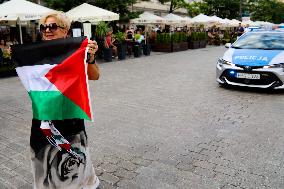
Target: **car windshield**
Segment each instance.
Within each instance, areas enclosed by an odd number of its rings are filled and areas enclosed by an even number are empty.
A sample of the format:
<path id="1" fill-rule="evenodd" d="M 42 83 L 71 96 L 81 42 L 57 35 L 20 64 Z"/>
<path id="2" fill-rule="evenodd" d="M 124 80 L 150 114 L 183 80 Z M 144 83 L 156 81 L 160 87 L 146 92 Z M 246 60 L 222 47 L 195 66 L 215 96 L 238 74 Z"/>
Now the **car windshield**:
<path id="1" fill-rule="evenodd" d="M 232 48 L 245 49 L 258 49 L 277 50 L 284 50 L 284 33 L 272 32 L 259 32 L 261 33 L 255 32 L 249 32 L 243 36 L 232 45 Z"/>

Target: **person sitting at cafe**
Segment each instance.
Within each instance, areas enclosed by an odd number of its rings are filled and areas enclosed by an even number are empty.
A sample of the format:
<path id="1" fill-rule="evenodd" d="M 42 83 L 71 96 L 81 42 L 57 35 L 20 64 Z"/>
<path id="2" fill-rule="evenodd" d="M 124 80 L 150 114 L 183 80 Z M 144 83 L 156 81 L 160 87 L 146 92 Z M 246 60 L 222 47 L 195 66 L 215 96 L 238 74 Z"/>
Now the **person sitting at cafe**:
<path id="1" fill-rule="evenodd" d="M 133 40 L 134 36 L 134 31 L 130 29 L 127 29 L 125 33 L 126 35 L 126 40 L 129 41 Z"/>
<path id="2" fill-rule="evenodd" d="M 130 27 L 128 27 L 125 32 L 126 39 L 126 43 L 127 55 L 130 57 L 132 53 L 132 48 L 133 44 L 132 44 L 134 41 L 134 30 L 129 28 Z"/>
<path id="3" fill-rule="evenodd" d="M 140 44 L 143 40 L 145 40 L 144 36 L 141 31 L 142 30 L 137 30 L 137 33 L 135 35 L 135 41 Z"/>
<path id="4" fill-rule="evenodd" d="M 106 36 L 105 41 L 105 48 L 112 48 L 114 57 L 117 57 L 117 48 L 113 43 L 115 40 L 112 35 L 112 31 L 109 31 Z"/>

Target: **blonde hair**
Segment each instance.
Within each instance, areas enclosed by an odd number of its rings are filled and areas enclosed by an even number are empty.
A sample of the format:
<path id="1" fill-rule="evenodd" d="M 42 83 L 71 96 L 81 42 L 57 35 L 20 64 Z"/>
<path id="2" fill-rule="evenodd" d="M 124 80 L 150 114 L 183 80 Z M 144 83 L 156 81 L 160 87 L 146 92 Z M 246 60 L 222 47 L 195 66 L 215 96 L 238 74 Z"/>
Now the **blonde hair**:
<path id="1" fill-rule="evenodd" d="M 56 19 L 58 26 L 62 27 L 68 31 L 70 29 L 71 23 L 70 19 L 67 16 L 64 12 L 60 11 L 54 11 L 49 13 L 48 13 L 41 18 L 39 22 L 39 24 L 45 24 L 46 20 L 50 17 L 54 17 Z"/>

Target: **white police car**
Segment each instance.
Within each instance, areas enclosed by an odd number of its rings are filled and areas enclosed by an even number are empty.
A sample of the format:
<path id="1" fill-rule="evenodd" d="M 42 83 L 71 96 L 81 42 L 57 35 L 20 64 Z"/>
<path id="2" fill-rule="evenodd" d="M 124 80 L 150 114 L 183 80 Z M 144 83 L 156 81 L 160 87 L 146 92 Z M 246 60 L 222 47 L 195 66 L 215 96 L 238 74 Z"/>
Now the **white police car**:
<path id="1" fill-rule="evenodd" d="M 284 31 L 252 31 L 246 33 L 240 37 L 237 41 L 232 44 L 226 44 L 226 48 L 230 48 L 224 53 L 223 57 L 218 60 L 216 68 L 216 72 L 217 82 L 221 84 L 226 84 L 240 86 L 263 88 L 273 88 L 277 89 L 284 88 Z"/>

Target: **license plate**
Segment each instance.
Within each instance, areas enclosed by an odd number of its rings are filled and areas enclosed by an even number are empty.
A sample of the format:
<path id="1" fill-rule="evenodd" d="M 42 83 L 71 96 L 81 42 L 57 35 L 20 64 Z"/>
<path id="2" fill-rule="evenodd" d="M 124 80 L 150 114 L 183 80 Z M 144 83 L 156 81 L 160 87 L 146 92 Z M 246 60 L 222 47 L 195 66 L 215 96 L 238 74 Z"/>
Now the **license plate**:
<path id="1" fill-rule="evenodd" d="M 260 79 L 260 74 L 255 74 L 241 73 L 237 73 L 236 76 L 237 78 L 250 79 Z"/>

